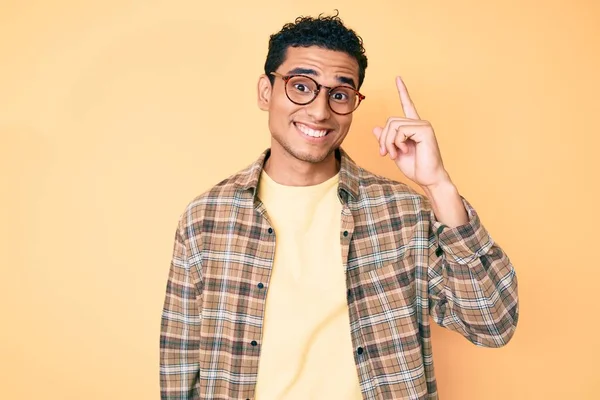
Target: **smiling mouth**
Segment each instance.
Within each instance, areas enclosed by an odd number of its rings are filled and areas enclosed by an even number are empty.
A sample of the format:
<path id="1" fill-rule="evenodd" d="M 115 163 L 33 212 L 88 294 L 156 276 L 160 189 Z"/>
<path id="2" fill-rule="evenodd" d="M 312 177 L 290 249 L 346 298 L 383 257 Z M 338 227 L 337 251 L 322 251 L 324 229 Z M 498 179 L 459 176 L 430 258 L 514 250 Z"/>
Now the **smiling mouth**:
<path id="1" fill-rule="evenodd" d="M 317 130 L 310 128 L 307 126 L 300 123 L 294 123 L 295 126 L 303 133 L 308 136 L 315 138 L 320 138 L 326 136 L 329 132 L 330 134 L 331 130 L 325 129 Z"/>

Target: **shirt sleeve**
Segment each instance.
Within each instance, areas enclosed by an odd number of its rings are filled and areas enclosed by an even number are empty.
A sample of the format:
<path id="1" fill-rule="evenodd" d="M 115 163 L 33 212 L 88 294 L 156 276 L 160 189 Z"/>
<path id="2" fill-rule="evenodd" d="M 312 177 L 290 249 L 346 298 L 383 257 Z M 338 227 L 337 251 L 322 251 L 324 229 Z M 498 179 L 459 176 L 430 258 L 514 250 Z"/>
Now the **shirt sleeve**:
<path id="1" fill-rule="evenodd" d="M 200 319 L 198 302 L 199 294 L 190 272 L 190 266 L 188 260 L 189 252 L 181 222 L 176 233 L 173 253 L 168 278 L 161 323 L 160 348 L 160 391 L 162 400 L 195 400 L 200 398 L 198 389 L 199 369 L 199 341 Z"/>
<path id="2" fill-rule="evenodd" d="M 476 345 L 488 347 L 500 347 L 509 342 L 515 331 L 518 319 L 518 291 L 517 278 L 512 263 L 507 255 L 493 240 L 482 224 L 474 208 L 463 198 L 463 203 L 467 211 L 469 220 L 466 224 L 453 228 L 448 227 L 435 220 L 434 212 L 431 212 L 430 249 L 430 263 L 428 268 L 430 312 L 435 322 L 442 327 L 458 332 Z"/>

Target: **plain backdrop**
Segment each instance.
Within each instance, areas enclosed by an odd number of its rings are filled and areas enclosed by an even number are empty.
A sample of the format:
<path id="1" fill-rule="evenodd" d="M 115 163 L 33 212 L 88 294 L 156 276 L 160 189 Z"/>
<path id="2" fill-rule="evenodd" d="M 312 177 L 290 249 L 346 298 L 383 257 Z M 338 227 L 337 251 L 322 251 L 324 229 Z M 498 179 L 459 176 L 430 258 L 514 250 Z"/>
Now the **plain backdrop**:
<path id="1" fill-rule="evenodd" d="M 394 79 L 401 74 L 422 117 L 433 123 L 448 171 L 462 194 L 474 204 L 494 239 L 507 251 L 516 268 L 520 284 L 521 318 L 514 339 L 504 349 L 479 349 L 456 334 L 437 328 L 433 331 L 435 360 L 441 400 L 594 399 L 600 390 L 597 315 L 599 270 L 598 255 L 598 157 L 600 72 L 600 6 L 597 1 L 403 1 L 160 1 L 0 0 L 0 250 L 2 311 L 0 379 L 2 399 L 94 400 L 159 399 L 158 356 L 160 317 L 177 219 L 192 198 L 253 161 L 270 143 L 265 114 L 256 107 L 256 84 L 263 67 L 269 35 L 299 15 L 333 14 L 338 8 L 342 19 L 363 37 L 370 63 L 362 91 L 366 96 L 343 147 L 358 163 L 376 173 L 405 181 L 390 159 L 380 157 L 371 129 L 391 116 L 402 116 Z"/>

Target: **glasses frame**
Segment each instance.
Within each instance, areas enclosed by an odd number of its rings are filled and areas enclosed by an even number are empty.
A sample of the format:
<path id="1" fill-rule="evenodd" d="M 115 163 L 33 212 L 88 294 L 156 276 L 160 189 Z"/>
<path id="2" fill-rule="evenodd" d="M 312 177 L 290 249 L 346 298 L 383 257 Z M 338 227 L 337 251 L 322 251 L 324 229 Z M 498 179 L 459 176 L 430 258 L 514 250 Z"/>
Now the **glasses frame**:
<path id="1" fill-rule="evenodd" d="M 357 90 L 350 86 L 346 85 L 340 85 L 333 87 L 323 85 L 318 83 L 316 80 L 309 76 L 301 74 L 283 75 L 274 71 L 269 74 L 281 78 L 284 82 L 284 88 L 287 98 L 293 103 L 297 105 L 307 105 L 311 103 L 316 99 L 323 88 L 327 89 L 327 103 L 330 110 L 336 114 L 341 115 L 348 115 L 354 112 L 358 108 L 361 103 L 366 97 Z M 317 89 L 313 91 L 314 97 L 309 101 L 304 103 L 300 103 L 291 99 L 288 93 L 288 83 L 290 79 L 295 77 L 301 77 L 306 78 L 312 80 L 315 84 Z M 333 90 L 340 88 L 341 87 L 346 88 L 352 90 L 357 95 L 358 99 L 357 103 L 352 111 L 346 113 L 342 113 L 335 111 L 332 107 L 330 103 L 330 95 Z"/>

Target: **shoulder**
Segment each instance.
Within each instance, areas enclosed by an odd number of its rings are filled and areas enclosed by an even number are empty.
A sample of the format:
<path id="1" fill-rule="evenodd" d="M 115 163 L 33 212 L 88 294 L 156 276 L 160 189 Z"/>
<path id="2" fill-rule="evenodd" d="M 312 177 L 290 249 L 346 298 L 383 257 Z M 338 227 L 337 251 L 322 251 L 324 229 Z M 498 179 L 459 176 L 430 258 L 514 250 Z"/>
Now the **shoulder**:
<path id="1" fill-rule="evenodd" d="M 216 221 L 220 219 L 220 216 L 232 209 L 236 205 L 240 207 L 252 207 L 252 191 L 250 181 L 255 174 L 254 169 L 256 165 L 252 164 L 247 167 L 233 174 L 210 187 L 187 202 L 183 211 L 180 215 L 179 222 L 179 227 L 183 233 L 187 232 L 191 234 L 194 228 L 204 224 L 208 221 Z"/>
<path id="2" fill-rule="evenodd" d="M 198 195 L 187 203 L 184 214 L 203 214 L 208 209 L 213 209 L 216 207 L 223 206 L 231 203 L 240 196 L 240 192 L 244 191 L 243 185 L 240 185 L 240 180 L 244 178 L 245 174 L 245 170 L 243 170 L 222 180 Z"/>
<path id="3" fill-rule="evenodd" d="M 360 167 L 358 175 L 359 191 L 360 195 L 358 200 L 372 204 L 384 204 L 401 203 L 405 206 L 422 210 L 429 210 L 430 206 L 426 197 L 415 189 L 407 184 L 403 182 L 382 176 Z"/>

